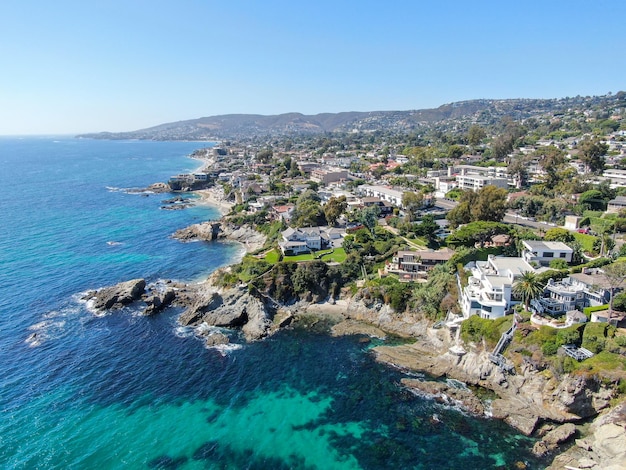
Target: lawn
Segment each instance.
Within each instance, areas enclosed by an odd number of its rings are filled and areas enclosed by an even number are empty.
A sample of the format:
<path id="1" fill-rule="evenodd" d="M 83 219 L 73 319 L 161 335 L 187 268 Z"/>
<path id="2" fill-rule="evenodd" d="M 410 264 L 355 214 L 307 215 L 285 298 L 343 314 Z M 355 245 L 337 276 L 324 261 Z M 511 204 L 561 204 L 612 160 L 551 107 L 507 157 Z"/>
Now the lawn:
<path id="1" fill-rule="evenodd" d="M 585 253 L 589 253 L 593 252 L 593 245 L 596 238 L 595 236 L 576 232 L 573 233 L 575 239 L 579 242 L 582 248 Z"/>
<path id="2" fill-rule="evenodd" d="M 268 251 L 265 255 L 264 259 L 267 263 L 271 264 L 274 264 L 278 262 L 280 258 L 280 254 L 278 250 L 274 249 L 270 251 Z"/>
<path id="3" fill-rule="evenodd" d="M 324 250 L 318 251 L 314 253 L 308 253 L 295 256 L 284 256 L 282 261 L 293 261 L 291 262 L 310 261 L 316 259 L 321 259 L 326 262 L 335 262 L 342 263 L 346 258 L 346 254 L 344 248 L 337 248 L 333 250 Z"/>

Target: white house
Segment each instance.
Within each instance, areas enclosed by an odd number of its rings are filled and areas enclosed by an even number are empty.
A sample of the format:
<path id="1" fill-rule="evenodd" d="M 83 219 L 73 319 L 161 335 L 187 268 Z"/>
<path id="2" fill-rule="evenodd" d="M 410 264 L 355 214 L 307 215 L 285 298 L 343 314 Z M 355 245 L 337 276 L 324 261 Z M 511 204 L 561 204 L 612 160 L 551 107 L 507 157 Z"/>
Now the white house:
<path id="1" fill-rule="evenodd" d="M 568 263 L 572 263 L 573 249 L 564 243 L 556 241 L 546 241 L 524 240 L 522 243 L 524 247 L 522 252 L 522 256 L 528 263 L 535 262 L 547 266 L 554 259 L 563 259 Z"/>
<path id="2" fill-rule="evenodd" d="M 522 258 L 516 257 L 497 257 L 489 255 L 488 260 L 472 262 L 465 267 L 471 270 L 467 286 L 463 287 L 458 283 L 461 292 L 460 301 L 464 317 L 467 318 L 472 315 L 478 315 L 482 318 L 492 319 L 504 316 L 517 301 L 512 298 L 512 288 L 514 281 L 526 272 L 535 272 L 534 268 Z"/>
<path id="3" fill-rule="evenodd" d="M 382 186 L 366 185 L 362 185 L 358 187 L 359 193 L 367 196 L 380 198 L 382 201 L 386 201 L 397 207 L 402 208 L 402 200 L 403 192 L 388 187 Z"/>
<path id="4" fill-rule="evenodd" d="M 508 188 L 508 179 L 474 174 L 456 175 L 456 182 L 458 187 L 465 190 L 469 189 L 470 190 L 477 191 L 488 185 L 492 185 L 501 188 Z"/>

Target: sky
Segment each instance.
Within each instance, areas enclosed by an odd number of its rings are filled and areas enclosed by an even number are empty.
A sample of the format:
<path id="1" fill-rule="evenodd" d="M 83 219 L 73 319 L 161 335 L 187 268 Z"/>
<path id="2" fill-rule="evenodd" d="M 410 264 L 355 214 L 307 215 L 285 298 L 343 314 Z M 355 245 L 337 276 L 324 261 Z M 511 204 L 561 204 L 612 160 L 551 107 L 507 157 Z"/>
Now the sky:
<path id="1" fill-rule="evenodd" d="M 164 123 L 215 115 L 241 113 L 264 114 L 425 109 L 456 101 L 483 98 L 556 98 L 580 95 L 601 95 L 626 89 L 626 0 L 527 0 L 523 1 L 457 0 L 331 0 L 306 1 L 292 0 L 107 0 L 95 1 L 1 0 L 0 5 L 0 135 L 56 134 L 131 131 Z"/>

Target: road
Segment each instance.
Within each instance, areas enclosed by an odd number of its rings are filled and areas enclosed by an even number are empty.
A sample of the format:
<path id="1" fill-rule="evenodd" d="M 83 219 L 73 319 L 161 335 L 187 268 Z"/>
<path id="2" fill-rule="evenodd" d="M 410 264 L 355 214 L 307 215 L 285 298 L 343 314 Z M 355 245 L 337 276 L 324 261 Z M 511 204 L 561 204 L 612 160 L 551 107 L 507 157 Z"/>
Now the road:
<path id="1" fill-rule="evenodd" d="M 515 224 L 542 230 L 546 231 L 558 225 L 555 224 L 550 224 L 546 222 L 538 221 L 532 221 L 521 217 L 513 213 L 506 213 L 503 222 L 511 224 Z M 435 207 L 445 210 L 450 210 L 458 205 L 458 202 L 448 199 L 438 198 L 435 203 Z"/>
<path id="2" fill-rule="evenodd" d="M 550 224 L 545 222 L 539 221 L 532 221 L 521 217 L 513 213 L 506 213 L 503 222 L 511 224 L 515 224 L 544 230 L 545 231 L 558 226 L 555 224 Z"/>

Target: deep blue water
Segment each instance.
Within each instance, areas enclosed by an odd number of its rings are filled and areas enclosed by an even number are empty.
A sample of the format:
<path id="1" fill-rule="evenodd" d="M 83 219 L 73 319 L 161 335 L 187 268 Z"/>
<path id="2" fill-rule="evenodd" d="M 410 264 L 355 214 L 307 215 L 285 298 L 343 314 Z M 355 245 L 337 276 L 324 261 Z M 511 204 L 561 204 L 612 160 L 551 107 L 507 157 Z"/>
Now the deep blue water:
<path id="1" fill-rule="evenodd" d="M 295 329 L 284 331 L 266 340 L 225 351 L 207 349 L 189 330 L 176 326 L 176 309 L 148 319 L 131 310 L 95 317 L 80 300 L 81 292 L 136 277 L 153 281 L 171 278 L 195 283 L 216 268 L 236 260 L 241 248 L 225 243 L 182 243 L 168 237 L 177 229 L 195 222 L 219 217 L 217 211 L 203 205 L 175 212 L 159 209 L 166 196 L 129 194 L 122 189 L 143 187 L 200 165 L 186 156 L 203 144 L 184 142 L 115 142 L 42 137 L 38 138 L 0 138 L 0 366 L 0 468 L 112 468 L 264 468 L 367 468 L 471 469 L 512 468 L 520 460 L 535 469 L 543 466 L 530 456 L 531 441 L 499 422 L 475 418 L 404 391 L 398 384 L 405 374 L 376 363 L 358 337 L 333 338 L 318 332 Z"/>

